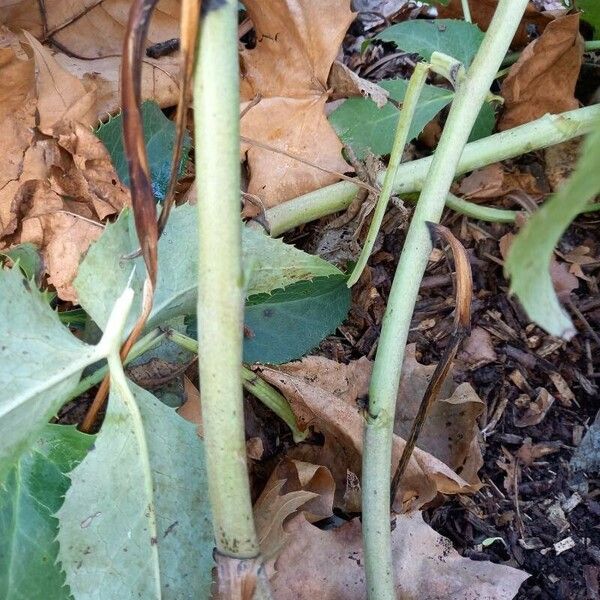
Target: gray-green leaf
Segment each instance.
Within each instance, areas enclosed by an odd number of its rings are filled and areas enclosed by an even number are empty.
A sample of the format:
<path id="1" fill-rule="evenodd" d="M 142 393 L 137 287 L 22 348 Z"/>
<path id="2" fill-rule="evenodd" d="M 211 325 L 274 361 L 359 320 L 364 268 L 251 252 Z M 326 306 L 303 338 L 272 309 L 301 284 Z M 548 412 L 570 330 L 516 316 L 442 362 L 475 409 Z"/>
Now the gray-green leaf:
<path id="1" fill-rule="evenodd" d="M 315 347 L 338 327 L 346 317 L 350 306 L 350 291 L 346 284 L 347 278 L 344 274 L 297 283 L 283 290 L 278 290 L 270 295 L 263 294 L 249 298 L 245 312 L 244 361 L 250 363 L 258 362 L 279 364 L 302 357 Z"/>
<path id="2" fill-rule="evenodd" d="M 4 600 L 64 600 L 71 598 L 61 565 L 57 562 L 59 545 L 57 540 L 58 520 L 54 514 L 61 506 L 70 481 L 67 475 L 85 456 L 95 437 L 78 432 L 74 427 L 55 425 L 46 425 L 35 443 L 9 471 L 0 490 L 0 597 Z"/>
<path id="3" fill-rule="evenodd" d="M 62 405 L 65 397 L 77 383 L 83 369 L 107 355 L 106 344 L 90 346 L 81 342 L 62 325 L 57 314 L 48 305 L 41 292 L 16 269 L 0 271 L 0 482 L 5 471 L 13 465 L 19 454 L 33 442 L 37 434 Z M 115 291 L 114 298 L 118 297 L 124 286 Z M 107 313 L 112 306 L 112 302 L 107 308 Z"/>
<path id="4" fill-rule="evenodd" d="M 393 42 L 399 49 L 409 52 L 418 54 L 428 61 L 434 51 L 442 52 L 458 60 L 467 68 L 471 63 L 485 35 L 476 25 L 461 20 L 447 19 L 430 20 L 418 19 L 405 21 L 394 25 L 382 31 L 374 38 L 387 42 Z"/>
<path id="5" fill-rule="evenodd" d="M 516 294 L 530 318 L 552 335 L 569 339 L 574 335 L 575 331 L 570 318 L 561 306 L 554 290 L 550 274 L 550 262 L 555 247 L 570 224 L 590 200 L 600 193 L 600 170 L 598 166 L 598 157 L 600 153 L 600 122 L 597 128 L 586 140 L 575 172 L 562 188 L 533 215 L 512 243 L 504 268 L 511 278 L 511 291 Z"/>
<path id="6" fill-rule="evenodd" d="M 134 251 L 138 247 L 132 213 L 124 210 L 117 222 L 108 226 L 101 237 L 89 250 L 79 269 L 75 284 L 81 304 L 100 328 L 104 329 L 110 307 L 117 293 L 124 288 L 135 265 L 132 284 L 137 296 L 127 325 L 132 326 L 140 309 L 145 270 L 141 257 L 133 261 L 122 260 L 122 256 Z M 158 254 L 159 258 L 158 275 L 153 307 L 148 326 L 157 325 L 178 316 L 195 313 L 196 308 L 197 266 L 197 207 L 185 204 L 172 210 L 167 226 L 159 242 Z M 245 267 L 249 280 L 247 286 L 247 295 L 267 292 L 284 287 L 294 282 L 332 274 L 340 274 L 339 270 L 323 259 L 310 255 L 254 229 L 243 228 L 243 246 Z"/>
<path id="7" fill-rule="evenodd" d="M 142 388 L 114 376 L 106 417 L 93 449 L 71 474 L 72 483 L 58 516 L 60 525 L 58 538 L 60 545 L 59 558 L 66 572 L 67 581 L 76 600 L 132 599 L 193 600 L 210 596 L 213 541 L 202 444 L 194 427 Z"/>
<path id="8" fill-rule="evenodd" d="M 176 124 L 167 118 L 158 105 L 152 101 L 146 101 L 142 104 L 141 111 L 145 139 L 154 195 L 158 201 L 164 200 L 168 188 L 171 165 L 171 158 L 174 146 L 176 133 Z M 98 128 L 96 134 L 107 148 L 118 176 L 125 185 L 129 186 L 129 173 L 123 146 L 122 131 L 123 116 L 119 114 Z M 190 136 L 186 133 L 184 139 L 182 157 L 179 164 L 178 175 L 182 175 L 184 170 L 191 144 Z"/>

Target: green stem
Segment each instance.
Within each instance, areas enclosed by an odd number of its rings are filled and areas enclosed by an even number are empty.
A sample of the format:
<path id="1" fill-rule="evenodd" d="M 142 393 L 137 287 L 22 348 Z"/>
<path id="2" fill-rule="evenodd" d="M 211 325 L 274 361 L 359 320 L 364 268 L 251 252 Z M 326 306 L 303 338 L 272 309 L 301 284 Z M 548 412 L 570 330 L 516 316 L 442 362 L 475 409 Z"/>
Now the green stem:
<path id="1" fill-rule="evenodd" d="M 594 105 L 555 115 L 547 115 L 524 125 L 467 144 L 457 166 L 457 175 L 529 152 L 564 142 L 583 135 L 591 131 L 600 115 L 600 105 Z M 290 200 L 266 211 L 265 216 L 271 236 L 275 237 L 300 225 L 348 208 L 359 189 L 355 184 L 343 181 Z M 421 190 L 434 157 L 427 157 L 399 165 L 392 193 L 401 195 Z M 379 181 L 385 176 L 382 172 Z"/>
<path id="2" fill-rule="evenodd" d="M 585 44 L 585 51 L 588 52 L 600 50 L 600 40 L 593 40 L 591 41 L 586 41 Z"/>
<path id="3" fill-rule="evenodd" d="M 195 125 L 199 236 L 198 298 L 197 310 L 199 353 L 200 386 L 208 484 L 216 546 L 219 554 L 239 559 L 254 558 L 260 554 L 254 524 L 246 460 L 241 367 L 242 358 L 244 297 L 239 213 L 240 199 L 239 138 L 239 75 L 237 39 L 238 0 L 224 0 L 211 3 L 204 10 L 194 82 L 194 121 Z"/>
<path id="4" fill-rule="evenodd" d="M 369 259 L 383 220 L 392 192 L 393 185 L 408 137 L 409 131 L 428 72 L 429 65 L 425 63 L 419 63 L 415 68 L 408 85 L 396 129 L 394 141 L 388 166 L 381 191 L 371 222 L 367 236 L 356 265 L 351 274 L 347 283 L 348 287 L 352 287 L 359 279 Z"/>
<path id="5" fill-rule="evenodd" d="M 467 0 L 461 0 L 463 13 L 463 17 L 466 22 L 472 22 L 472 20 L 469 5 L 469 1 Z"/>
<path id="6" fill-rule="evenodd" d="M 131 349 L 123 363 L 124 367 L 140 356 L 157 345 L 165 336 L 158 328 L 153 330 L 137 341 Z M 73 400 L 88 390 L 102 381 L 110 369 L 105 365 L 82 379 L 74 390 L 69 395 L 67 401 Z"/>
<path id="7" fill-rule="evenodd" d="M 500 0 L 483 42 L 465 78 L 458 87 L 443 133 L 432 161 L 407 235 L 391 289 L 380 337 L 369 390 L 369 409 L 365 429 L 362 490 L 364 551 L 368 594 L 370 599 L 391 600 L 396 599 L 393 571 L 390 524 L 390 501 L 391 455 L 395 406 L 408 331 L 421 280 L 432 248 L 426 222 L 438 222 L 443 210 L 448 192 L 459 164 L 459 160 L 481 107 L 527 6 L 528 0 Z"/>
<path id="8" fill-rule="evenodd" d="M 480 205 L 467 201 L 448 192 L 445 203 L 446 207 L 450 208 L 456 212 L 475 219 L 489 222 L 510 223 L 515 221 L 518 211 L 497 208 Z"/>
<path id="9" fill-rule="evenodd" d="M 294 414 L 286 398 L 251 370 L 242 365 L 242 380 L 244 388 L 265 404 L 271 410 L 288 425 L 293 435 L 294 441 L 298 443 L 306 439 L 307 433 L 299 430 Z M 198 342 L 194 339 L 174 330 L 170 329 L 166 332 L 169 339 L 181 347 L 193 353 L 198 353 Z"/>

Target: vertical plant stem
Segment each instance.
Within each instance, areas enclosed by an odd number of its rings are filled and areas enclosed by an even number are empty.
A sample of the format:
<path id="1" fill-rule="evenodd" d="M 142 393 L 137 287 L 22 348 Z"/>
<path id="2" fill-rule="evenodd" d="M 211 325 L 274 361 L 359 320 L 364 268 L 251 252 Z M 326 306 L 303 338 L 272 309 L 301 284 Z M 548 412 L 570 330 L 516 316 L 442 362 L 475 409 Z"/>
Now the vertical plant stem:
<path id="1" fill-rule="evenodd" d="M 194 94 L 194 109 L 199 227 L 198 333 L 200 381 L 209 491 L 217 551 L 222 555 L 240 559 L 258 557 L 259 550 L 253 519 L 246 459 L 241 368 L 242 358 L 244 297 L 241 252 L 239 140 L 239 83 L 237 39 L 238 4 L 236 0 L 205 2 L 200 37 L 200 49 L 195 73 Z"/>
<path id="2" fill-rule="evenodd" d="M 369 259 L 383 220 L 392 192 L 394 182 L 398 168 L 402 158 L 403 151 L 408 139 L 409 130 L 417 107 L 418 101 L 426 79 L 429 65 L 425 63 L 417 63 L 408 85 L 399 117 L 389 163 L 380 194 L 363 248 L 347 283 L 348 287 L 352 287 L 359 279 Z"/>
<path id="3" fill-rule="evenodd" d="M 469 0 L 461 0 L 463 13 L 464 20 L 467 22 L 472 22 L 472 20 L 469 5 Z"/>
<path id="4" fill-rule="evenodd" d="M 426 221 L 438 222 L 462 153 L 480 109 L 527 6 L 528 0 L 500 0 L 496 12 L 476 57 L 465 78 L 458 88 L 441 138 L 434 156 L 413 217 L 395 275 L 382 328 L 369 391 L 369 408 L 365 431 L 363 463 L 363 532 L 368 596 L 374 600 L 396 600 L 391 548 L 390 513 L 390 499 L 391 453 L 395 405 L 408 331 L 421 280 L 431 251 L 431 243 Z"/>

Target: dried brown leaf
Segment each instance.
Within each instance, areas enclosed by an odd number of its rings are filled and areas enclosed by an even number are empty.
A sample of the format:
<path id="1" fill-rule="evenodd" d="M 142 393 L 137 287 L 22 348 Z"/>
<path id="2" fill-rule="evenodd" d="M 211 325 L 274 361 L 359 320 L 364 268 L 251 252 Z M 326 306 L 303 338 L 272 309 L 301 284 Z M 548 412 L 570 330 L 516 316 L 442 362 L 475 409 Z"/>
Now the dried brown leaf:
<path id="1" fill-rule="evenodd" d="M 419 512 L 395 516 L 392 531 L 392 551 L 397 598 L 418 598 L 422 600 L 433 600 L 457 598 L 468 600 L 509 600 L 515 596 L 521 584 L 528 576 L 525 572 L 486 561 L 473 561 L 460 556 L 449 540 L 439 535 L 424 522 Z M 276 573 L 271 581 L 274 596 L 279 600 L 364 600 L 366 593 L 361 527 L 359 519 L 355 519 L 334 530 L 323 531 L 308 523 L 301 514 L 291 520 L 285 528 L 291 538 L 276 562 Z"/>
<path id="2" fill-rule="evenodd" d="M 502 94 L 505 100 L 504 111 L 497 127 L 501 130 L 509 129 L 536 119 L 547 113 L 555 114 L 578 108 L 579 103 L 574 95 L 575 87 L 580 71 L 583 53 L 583 41 L 579 33 L 579 14 L 573 14 L 552 21 L 547 27 L 541 37 L 533 42 L 524 50 L 519 59 L 512 67 L 502 86 Z"/>
<path id="3" fill-rule="evenodd" d="M 472 369 L 478 368 L 497 360 L 497 356 L 492 341 L 492 337 L 484 328 L 477 327 L 472 330 L 470 334 L 463 342 L 458 358 L 462 363 Z"/>
<path id="4" fill-rule="evenodd" d="M 418 447 L 445 463 L 470 484 L 477 485 L 481 484 L 477 474 L 483 463 L 478 437 L 479 430 L 477 420 L 483 411 L 484 405 L 470 384 L 465 383 L 458 385 L 454 384 L 451 377 L 447 377 L 440 391 L 440 397 L 432 406 L 418 439 Z M 410 344 L 406 348 L 395 416 L 394 432 L 404 438 L 409 432 L 424 392 L 435 369 L 436 365 L 422 365 L 415 359 L 416 345 Z"/>
<path id="5" fill-rule="evenodd" d="M 336 482 L 335 505 L 348 510 L 344 499 L 348 470 L 360 477 L 362 460 L 364 420 L 356 401 L 367 394 L 371 367 L 371 362 L 364 358 L 346 365 L 316 356 L 275 368 L 261 367 L 261 377 L 282 391 L 290 403 L 301 428 L 312 426 L 326 436 L 324 446 L 303 444 L 289 452 L 290 457 L 325 466 L 329 468 Z M 396 500 L 399 505 L 421 506 L 432 500 L 438 492 L 451 494 L 472 491 L 472 486 L 441 461 L 423 450 L 417 449 L 410 460 L 402 486 Z M 400 437 L 394 436 L 393 466 L 399 461 L 405 444 Z"/>
<path id="6" fill-rule="evenodd" d="M 374 83 L 360 77 L 340 61 L 335 61 L 332 66 L 328 79 L 328 85 L 331 89 L 331 100 L 343 99 L 354 96 L 360 96 L 367 97 L 374 101 L 379 108 L 386 104 L 389 95 L 388 91 Z"/>
<path id="7" fill-rule="evenodd" d="M 522 416 L 515 419 L 514 425 L 520 428 L 540 424 L 552 406 L 555 399 L 545 388 L 541 388 L 535 401 L 531 402 Z"/>
<path id="8" fill-rule="evenodd" d="M 284 480 L 285 482 L 281 490 L 283 494 L 304 490 L 316 494 L 314 498 L 304 504 L 303 511 L 307 519 L 312 523 L 329 517 L 333 514 L 333 501 L 335 489 L 335 482 L 329 469 L 323 466 L 296 460 L 284 459 L 275 467 L 264 489 L 266 489 L 273 485 L 275 481 Z"/>
<path id="9" fill-rule="evenodd" d="M 283 527 L 285 520 L 307 502 L 315 498 L 317 494 L 303 490 L 299 490 L 286 493 L 281 491 L 287 481 L 271 478 L 254 506 L 254 520 L 262 556 L 267 559 L 274 557 L 285 543 L 288 537 Z"/>
<path id="10" fill-rule="evenodd" d="M 241 134 L 245 137 L 274 147 L 317 164 L 322 168 L 342 172 L 349 169 L 341 155 L 342 145 L 325 117 L 324 109 L 328 96 L 327 78 L 347 28 L 354 17 L 348 0 L 328 0 L 321 2 L 278 0 L 266 4 L 258 0 L 248 0 L 245 5 L 256 31 L 257 47 L 241 52 L 242 79 L 241 92 L 243 108 L 258 95 L 263 99 L 246 113 L 241 122 Z M 247 192 L 259 197 L 266 207 L 271 207 L 288 199 L 334 182 L 339 178 L 334 174 L 325 172 L 278 153 L 245 143 L 241 149 L 247 156 L 251 174 Z M 246 214 L 256 214 L 256 207 L 246 206 Z"/>

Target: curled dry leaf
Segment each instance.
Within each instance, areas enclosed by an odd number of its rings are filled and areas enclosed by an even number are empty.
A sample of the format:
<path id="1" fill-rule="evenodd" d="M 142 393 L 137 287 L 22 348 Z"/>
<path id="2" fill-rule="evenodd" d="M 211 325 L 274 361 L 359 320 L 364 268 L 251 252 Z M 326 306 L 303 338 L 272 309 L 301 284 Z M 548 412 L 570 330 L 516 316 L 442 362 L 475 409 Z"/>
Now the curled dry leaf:
<path id="1" fill-rule="evenodd" d="M 327 79 L 345 33 L 354 16 L 350 9 L 350 0 L 327 0 L 323 2 L 277 0 L 266 4 L 258 0 L 246 0 L 245 5 L 256 31 L 257 47 L 241 52 L 242 79 L 241 84 L 242 103 L 251 102 L 258 94 L 262 99 L 245 114 L 241 121 L 241 134 L 247 138 L 269 145 L 333 171 L 347 171 L 348 167 L 341 155 L 342 145 L 325 116 L 324 109 L 328 96 Z M 246 154 L 250 170 L 248 192 L 259 197 L 267 208 L 286 200 L 332 183 L 338 179 L 336 175 L 311 167 L 288 156 L 245 143 L 241 150 Z M 246 214 L 256 214 L 256 207 L 246 206 Z"/>
<path id="2" fill-rule="evenodd" d="M 470 200 L 483 200 L 502 197 L 512 192 L 521 192 L 536 197 L 540 197 L 542 192 L 535 178 L 532 174 L 518 170 L 508 171 L 505 166 L 500 163 L 496 163 L 475 171 L 461 180 L 458 191 L 461 195 Z"/>
<path id="3" fill-rule="evenodd" d="M 261 376 L 281 391 L 289 401 L 301 428 L 312 426 L 324 435 L 324 446 L 303 444 L 291 450 L 288 456 L 309 462 L 328 466 L 336 482 L 335 505 L 349 512 L 361 510 L 356 503 L 356 494 L 347 494 L 348 471 L 360 477 L 363 446 L 363 416 L 356 401 L 367 394 L 372 363 L 364 358 L 346 365 L 321 357 L 314 356 L 276 368 L 260 367 Z M 438 492 L 450 494 L 471 491 L 475 488 L 439 459 L 418 448 L 412 456 L 403 481 L 403 486 L 396 499 L 398 507 L 410 505 L 420 507 L 433 499 Z M 399 436 L 394 436 L 393 466 L 399 462 L 405 443 Z M 460 452 L 456 455 L 455 464 L 471 465 L 471 459 L 465 458 L 465 447 L 462 443 L 454 446 L 454 451 L 460 447 Z M 472 439 L 472 427 L 465 434 L 466 445 L 471 449 Z M 473 460 L 473 467 L 469 466 L 468 471 L 472 473 L 481 456 Z M 479 404 L 470 398 L 465 406 Z M 426 386 L 425 382 L 418 395 L 420 400 Z M 444 456 L 449 456 L 449 447 L 443 447 Z M 450 404 L 460 404 L 462 400 L 455 398 Z M 346 503 L 349 498 L 353 499 L 351 507 Z"/>
<path id="4" fill-rule="evenodd" d="M 530 33 L 534 37 L 542 32 L 552 20 L 554 16 L 541 13 L 531 1 L 526 10 L 510 47 L 517 48 L 523 48 L 530 40 Z M 498 0 L 479 0 L 469 3 L 472 19 L 482 30 L 486 31 L 497 8 Z M 459 19 L 463 18 L 462 0 L 451 0 L 447 6 L 438 6 L 438 15 L 443 18 L 455 18 Z"/>
<path id="5" fill-rule="evenodd" d="M 62 68 L 80 80 L 87 91 L 95 90 L 94 109 L 97 116 L 113 113 L 120 107 L 119 71 L 125 27 L 130 6 L 130 0 L 106 0 L 92 3 L 85 1 L 41 3 L 36 0 L 15 0 L 0 7 L 0 21 L 16 33 L 24 30 L 42 42 L 52 41 L 62 51 L 54 51 L 50 54 Z M 142 68 L 142 99 L 154 99 L 161 107 L 176 104 L 179 87 L 179 57 L 170 55 L 157 59 L 145 58 Z M 149 45 L 179 36 L 179 3 L 166 0 L 159 3 L 149 28 L 148 41 Z"/>
<path id="6" fill-rule="evenodd" d="M 499 130 L 509 129 L 536 119 L 547 113 L 555 114 L 578 108 L 579 103 L 574 94 L 575 88 L 581 67 L 584 46 L 579 31 L 579 14 L 573 14 L 552 21 L 547 27 L 541 37 L 533 42 L 524 50 L 519 59 L 512 67 L 502 86 L 502 94 L 505 100 L 504 111 L 498 126 Z"/>
<path id="7" fill-rule="evenodd" d="M 333 502 L 335 487 L 335 482 L 329 469 L 323 466 L 296 460 L 283 459 L 273 471 L 265 487 L 265 491 L 273 486 L 278 480 L 286 480 L 281 490 L 284 494 L 302 490 L 314 493 L 315 497 L 303 505 L 302 509 L 308 521 L 313 522 L 330 517 L 333 513 Z"/>
<path id="8" fill-rule="evenodd" d="M 514 597 L 528 574 L 513 568 L 484 561 L 474 561 L 460 556 L 449 540 L 439 535 L 424 522 L 419 512 L 395 516 L 392 532 L 392 551 L 397 598 L 417 598 L 423 600 L 455 599 L 476 600 L 508 600 Z M 363 600 L 366 596 L 361 526 L 357 518 L 334 530 L 323 531 L 310 524 L 301 514 L 289 521 L 285 528 L 290 537 L 275 565 L 276 573 L 271 581 L 274 597 L 278 600 L 340 600 Z"/>
<path id="9" fill-rule="evenodd" d="M 254 507 L 254 520 L 262 556 L 268 559 L 274 557 L 285 543 L 288 537 L 283 528 L 284 521 L 305 503 L 316 497 L 316 493 L 300 490 L 286 493 L 281 491 L 287 481 L 270 479 Z"/>
<path id="10" fill-rule="evenodd" d="M 334 100 L 342 99 L 354 96 L 360 96 L 367 97 L 374 101 L 379 109 L 386 104 L 389 95 L 388 91 L 376 84 L 360 77 L 341 62 L 335 61 L 332 66 L 328 80 L 328 85 L 331 89 L 331 99 Z"/>

